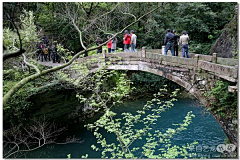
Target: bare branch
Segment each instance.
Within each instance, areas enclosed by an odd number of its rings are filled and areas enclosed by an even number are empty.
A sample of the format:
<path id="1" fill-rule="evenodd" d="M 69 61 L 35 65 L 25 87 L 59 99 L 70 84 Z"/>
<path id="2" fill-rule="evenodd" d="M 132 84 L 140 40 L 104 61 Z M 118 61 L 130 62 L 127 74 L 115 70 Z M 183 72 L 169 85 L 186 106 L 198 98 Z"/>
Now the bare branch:
<path id="1" fill-rule="evenodd" d="M 74 19 L 72 17 L 72 21 L 73 25 L 79 33 L 80 41 L 81 44 L 85 51 L 87 48 L 84 46 L 82 38 L 82 33 L 75 23 Z"/>
<path id="2" fill-rule="evenodd" d="M 3 133 L 4 140 L 3 142 L 5 147 L 4 154 L 4 158 L 7 158 L 13 156 L 17 156 L 16 154 L 24 152 L 27 152 L 35 150 L 47 144 L 52 144 L 56 143 L 57 144 L 55 141 L 55 137 L 59 135 L 65 128 L 58 128 L 54 123 L 50 123 L 47 119 L 46 121 L 45 116 L 44 119 L 34 120 L 34 124 L 33 124 L 27 129 L 24 127 L 20 127 L 20 129 L 16 127 L 11 128 L 13 129 L 5 130 Z M 66 139 L 66 143 L 80 143 L 79 139 L 78 139 L 74 137 L 72 138 Z"/>
<path id="3" fill-rule="evenodd" d="M 129 15 L 135 18 L 134 19 L 136 22 L 137 20 L 136 16 L 130 13 L 123 12 L 121 11 L 122 14 Z"/>
<path id="4" fill-rule="evenodd" d="M 12 57 L 16 57 L 24 53 L 26 51 L 23 49 L 21 50 L 19 50 L 14 52 L 8 53 L 4 53 L 3 56 L 3 61 L 5 61 L 7 59 Z"/>
<path id="5" fill-rule="evenodd" d="M 89 24 L 89 25 L 84 31 L 88 30 L 92 25 L 93 27 L 93 25 L 96 21 L 109 14 L 113 12 L 120 4 L 119 1 L 116 6 L 111 10 L 110 11 L 103 14 L 96 18 L 92 20 L 91 24 Z"/>
<path id="6" fill-rule="evenodd" d="M 35 69 L 37 73 L 41 73 L 40 72 L 39 68 L 35 65 L 28 62 L 27 62 L 25 54 L 22 54 L 22 55 L 24 59 L 24 63 L 29 66 L 34 68 Z"/>

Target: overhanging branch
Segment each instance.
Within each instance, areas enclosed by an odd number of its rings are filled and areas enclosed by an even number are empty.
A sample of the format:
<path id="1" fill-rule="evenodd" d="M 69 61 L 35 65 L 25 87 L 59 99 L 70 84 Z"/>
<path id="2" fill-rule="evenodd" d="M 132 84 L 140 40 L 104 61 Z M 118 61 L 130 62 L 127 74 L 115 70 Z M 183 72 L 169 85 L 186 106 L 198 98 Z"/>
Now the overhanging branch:
<path id="1" fill-rule="evenodd" d="M 103 43 L 96 47 L 90 48 L 79 52 L 74 56 L 73 57 L 69 62 L 64 64 L 60 66 L 55 67 L 45 70 L 44 70 L 41 72 L 40 73 L 38 72 L 30 76 L 24 78 L 16 84 L 4 95 L 3 100 L 3 106 L 5 106 L 8 100 L 21 88 L 27 83 L 40 77 L 47 74 L 64 68 L 72 64 L 73 61 L 78 58 L 80 54 L 86 53 L 90 51 L 95 50 L 101 47 L 106 44 L 113 39 L 119 34 L 120 34 L 129 27 L 133 25 L 137 22 L 142 18 L 147 15 L 153 12 L 159 8 L 161 7 L 159 6 L 157 7 L 151 11 L 145 14 L 140 17 L 135 21 L 125 27 L 119 32 L 117 33 L 111 38 L 107 41 Z"/>
<path id="2" fill-rule="evenodd" d="M 24 59 L 24 63 L 29 66 L 34 68 L 35 69 L 37 73 L 41 73 L 40 72 L 39 68 L 35 65 L 28 62 L 27 62 L 25 54 L 22 54 L 22 55 Z"/>
<path id="3" fill-rule="evenodd" d="M 7 59 L 12 57 L 16 57 L 24 53 L 26 51 L 23 49 L 21 50 L 19 50 L 14 52 L 8 53 L 4 53 L 3 56 L 3 61 L 5 61 Z"/>

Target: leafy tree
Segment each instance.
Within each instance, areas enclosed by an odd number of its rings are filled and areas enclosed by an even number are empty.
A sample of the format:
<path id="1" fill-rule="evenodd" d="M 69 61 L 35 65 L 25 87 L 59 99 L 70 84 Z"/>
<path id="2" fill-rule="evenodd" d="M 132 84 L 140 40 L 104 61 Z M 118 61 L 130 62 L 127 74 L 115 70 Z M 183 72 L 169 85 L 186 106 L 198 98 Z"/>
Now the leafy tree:
<path id="1" fill-rule="evenodd" d="M 24 10 L 23 13 L 24 14 L 21 14 L 19 18 L 20 20 L 20 27 L 19 32 L 21 39 L 22 47 L 26 49 L 27 53 L 28 52 L 34 51 L 36 45 L 39 41 L 38 37 L 37 28 L 35 24 L 35 22 L 33 12 Z M 4 41 L 3 42 L 4 46 L 8 48 L 9 51 L 15 51 L 19 50 L 20 46 L 20 41 L 18 36 L 17 33 L 16 33 L 9 28 L 4 28 L 3 33 L 3 37 Z"/>
<path id="2" fill-rule="evenodd" d="M 94 57 L 86 62 L 83 62 L 80 66 L 76 65 L 72 66 L 72 70 L 76 71 L 79 78 L 74 78 L 65 73 L 61 73 L 61 78 L 74 84 L 82 91 L 88 92 L 90 94 L 84 97 L 81 93 L 77 94 L 77 98 L 79 98 L 80 103 L 84 104 L 84 109 L 85 116 L 91 116 L 96 112 L 103 111 L 103 115 L 95 123 L 86 125 L 89 130 L 93 131 L 99 145 L 98 146 L 92 145 L 92 149 L 96 151 L 101 151 L 103 158 L 170 158 L 183 157 L 185 158 L 189 156 L 187 149 L 197 143 L 195 142 L 182 146 L 171 145 L 171 138 L 176 134 L 187 129 L 187 127 L 191 122 L 191 120 L 194 116 L 190 111 L 186 116 L 182 123 L 174 124 L 175 128 L 170 128 L 166 130 L 166 132 L 155 130 L 153 135 L 150 131 L 153 131 L 153 126 L 160 116 L 161 113 L 166 111 L 173 106 L 172 102 L 176 100 L 177 91 L 172 92 L 172 99 L 164 101 L 160 99 L 167 91 L 166 89 L 161 89 L 159 93 L 154 95 L 154 99 L 147 102 L 142 111 L 138 110 L 136 115 L 129 113 L 123 113 L 121 118 L 117 117 L 116 113 L 112 112 L 112 108 L 122 103 L 123 98 L 128 97 L 131 90 L 130 87 L 130 81 L 126 79 L 126 73 L 119 73 L 116 71 L 108 71 L 103 68 L 107 67 L 104 65 L 93 74 L 86 74 L 90 71 L 85 67 L 92 64 L 90 63 L 99 61 L 97 57 Z M 106 130 L 106 132 L 111 133 L 117 139 L 117 143 L 108 142 L 108 139 L 104 138 L 102 133 L 102 129 Z M 143 147 L 135 147 L 131 145 L 137 140 L 144 141 Z M 143 125 L 143 128 L 138 128 L 139 124 Z M 88 158 L 88 154 L 81 157 L 84 158 Z M 164 147 L 160 147 L 159 144 L 164 144 Z"/>
<path id="3" fill-rule="evenodd" d="M 171 145 L 171 138 L 176 134 L 182 131 L 187 129 L 187 127 L 191 122 L 191 120 L 194 116 L 190 111 L 186 116 L 182 123 L 174 124 L 175 128 L 168 128 L 166 131 L 154 130 L 154 126 L 156 121 L 160 118 L 161 113 L 166 111 L 173 106 L 173 101 L 176 101 L 175 97 L 178 91 L 174 91 L 171 99 L 164 101 L 158 98 L 164 95 L 160 92 L 167 92 L 167 89 L 161 89 L 159 93 L 154 95 L 155 97 L 144 106 L 142 110 L 137 111 L 136 116 L 131 113 L 122 113 L 122 117 L 117 117 L 116 113 L 111 110 L 112 105 L 103 107 L 104 109 L 104 115 L 98 120 L 92 124 L 85 125 L 89 130 L 93 131 L 99 145 L 96 146 L 94 145 L 91 146 L 93 150 L 101 152 L 102 156 L 101 158 L 129 158 L 133 159 L 142 158 L 174 158 L 181 157 L 185 158 L 189 157 L 187 149 L 196 144 L 196 142 L 183 146 Z M 106 139 L 102 133 L 102 129 L 109 133 L 117 139 L 117 143 L 115 142 L 111 142 L 107 139 Z M 142 147 L 136 147 L 132 145 L 137 141 L 143 142 Z M 84 158 L 88 158 L 88 154 L 81 157 Z M 142 128 L 136 127 L 141 125 L 143 126 Z M 80 99 L 84 99 L 81 96 Z M 90 105 L 92 104 L 90 101 Z"/>
<path id="4" fill-rule="evenodd" d="M 231 93 L 228 91 L 228 87 L 230 84 L 229 82 L 221 81 L 219 80 L 212 89 L 209 93 L 205 94 L 210 104 L 208 110 L 210 110 L 215 114 L 228 119 L 237 118 L 237 93 Z"/>

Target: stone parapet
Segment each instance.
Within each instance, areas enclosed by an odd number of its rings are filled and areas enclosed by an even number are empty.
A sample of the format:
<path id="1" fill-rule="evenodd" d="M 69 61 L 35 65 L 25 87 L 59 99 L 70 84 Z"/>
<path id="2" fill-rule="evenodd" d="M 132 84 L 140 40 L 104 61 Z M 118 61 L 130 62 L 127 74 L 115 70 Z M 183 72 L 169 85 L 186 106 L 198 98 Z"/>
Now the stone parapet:
<path id="1" fill-rule="evenodd" d="M 217 57 L 217 63 L 220 64 L 230 66 L 234 66 L 238 65 L 238 59 L 226 58 Z"/>
<path id="2" fill-rule="evenodd" d="M 216 75 L 221 75 L 222 77 L 226 76 L 227 77 L 231 77 L 235 79 L 239 78 L 238 77 L 238 70 L 234 67 L 230 66 L 226 66 L 218 64 L 208 62 L 199 60 L 198 63 L 198 68 L 202 68 L 201 69 L 209 71 L 218 74 Z"/>

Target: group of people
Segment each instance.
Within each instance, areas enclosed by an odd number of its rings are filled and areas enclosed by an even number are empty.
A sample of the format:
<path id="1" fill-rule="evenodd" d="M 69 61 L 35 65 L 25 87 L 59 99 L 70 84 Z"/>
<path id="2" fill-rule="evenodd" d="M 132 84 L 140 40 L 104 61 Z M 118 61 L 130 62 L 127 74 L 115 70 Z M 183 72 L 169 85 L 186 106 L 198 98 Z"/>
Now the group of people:
<path id="1" fill-rule="evenodd" d="M 173 30 L 171 33 L 171 29 L 167 29 L 167 32 L 164 39 L 164 46 L 165 44 L 164 54 L 167 55 L 167 52 L 170 48 L 172 56 L 178 56 L 178 46 L 181 45 L 182 51 L 182 56 L 185 57 L 189 58 L 188 47 L 189 37 L 186 31 L 185 30 L 183 31 L 182 32 L 181 36 L 178 35 L 176 30 Z M 136 45 L 137 37 L 133 30 L 130 31 L 130 34 L 128 30 L 125 30 L 124 35 L 123 41 L 124 47 L 124 52 L 136 52 Z M 117 47 L 117 43 L 118 41 L 116 37 L 114 39 L 109 41 L 107 44 L 108 49 L 108 53 L 115 53 L 115 51 Z M 97 46 L 98 46 L 104 42 L 98 34 L 96 41 L 95 42 Z M 102 47 L 101 47 L 97 49 L 97 53 L 102 53 Z M 111 39 L 111 35 L 108 35 L 107 38 L 108 40 Z M 131 50 L 129 50 L 129 47 L 131 47 Z"/>
<path id="2" fill-rule="evenodd" d="M 186 53 L 187 58 L 189 58 L 188 47 L 189 37 L 186 31 L 185 30 L 183 31 L 182 32 L 181 36 L 178 36 L 176 29 L 175 31 L 174 29 L 172 33 L 170 29 L 167 29 L 167 35 L 166 33 L 164 41 L 165 47 L 164 54 L 167 55 L 167 52 L 170 48 L 172 56 L 178 56 L 178 47 L 180 43 L 182 50 L 182 55 L 184 58 Z"/>
<path id="3" fill-rule="evenodd" d="M 128 31 L 129 30 L 125 30 L 125 34 L 123 39 L 124 47 L 124 52 L 130 52 L 129 48 L 131 45 L 131 52 L 136 52 L 136 43 L 137 37 L 134 33 L 134 30 L 131 30 L 130 33 L 130 35 Z"/>
<path id="4" fill-rule="evenodd" d="M 182 50 L 182 55 L 184 58 L 186 53 L 187 58 L 189 58 L 188 47 L 189 37 L 186 31 L 184 30 L 181 35 L 180 37 L 174 29 L 172 33 L 170 29 L 167 29 L 167 32 L 165 36 L 164 41 L 165 47 L 164 54 L 167 55 L 167 52 L 170 48 L 172 56 L 178 56 L 178 47 L 180 43 Z M 53 63 L 57 63 L 56 62 L 60 63 L 61 57 L 57 50 L 57 45 L 53 43 L 52 47 L 50 47 L 48 38 L 45 38 L 44 40 L 37 45 L 37 49 L 38 49 L 36 53 L 37 57 L 37 61 L 38 60 L 40 59 L 43 63 L 43 60 L 47 61 L 51 61 L 51 59 Z M 136 45 L 137 37 L 133 30 L 129 31 L 125 29 L 123 40 L 124 48 L 124 52 L 136 52 Z M 115 52 L 117 48 L 117 43 L 118 41 L 116 37 L 115 37 L 107 43 L 108 51 L 108 53 L 115 53 Z M 98 46 L 102 44 L 103 42 L 102 38 L 98 35 L 96 40 L 95 41 L 96 45 Z M 102 53 L 102 47 L 101 47 L 97 49 L 97 53 Z M 112 38 L 112 36 L 108 34 L 107 38 L 108 40 Z M 131 50 L 129 50 L 129 47 L 131 47 Z"/>
<path id="5" fill-rule="evenodd" d="M 131 47 L 131 52 L 135 52 L 137 51 L 136 49 L 136 45 L 137 37 L 134 33 L 134 30 L 132 30 L 131 29 L 130 34 L 128 30 L 125 30 L 125 34 L 123 40 L 124 48 L 124 52 L 130 52 L 129 47 Z M 107 43 L 108 51 L 108 53 L 115 53 L 115 52 L 117 48 L 117 43 L 118 41 L 116 37 L 114 38 Z M 98 46 L 103 43 L 103 41 L 99 34 L 96 39 L 95 42 L 97 46 Z M 97 49 L 97 54 L 100 53 L 102 53 L 102 47 L 101 47 Z M 109 34 L 107 37 L 108 40 L 112 38 L 111 34 L 110 36 Z"/>
<path id="6" fill-rule="evenodd" d="M 51 59 L 53 63 L 57 63 L 56 62 L 60 63 L 61 57 L 59 53 L 57 52 L 57 48 L 56 44 L 53 44 L 52 47 L 50 47 L 48 38 L 45 38 L 43 41 L 38 44 L 37 45 L 37 51 L 36 53 L 37 61 L 40 60 L 42 61 L 40 62 L 47 61 L 51 61 Z"/>

